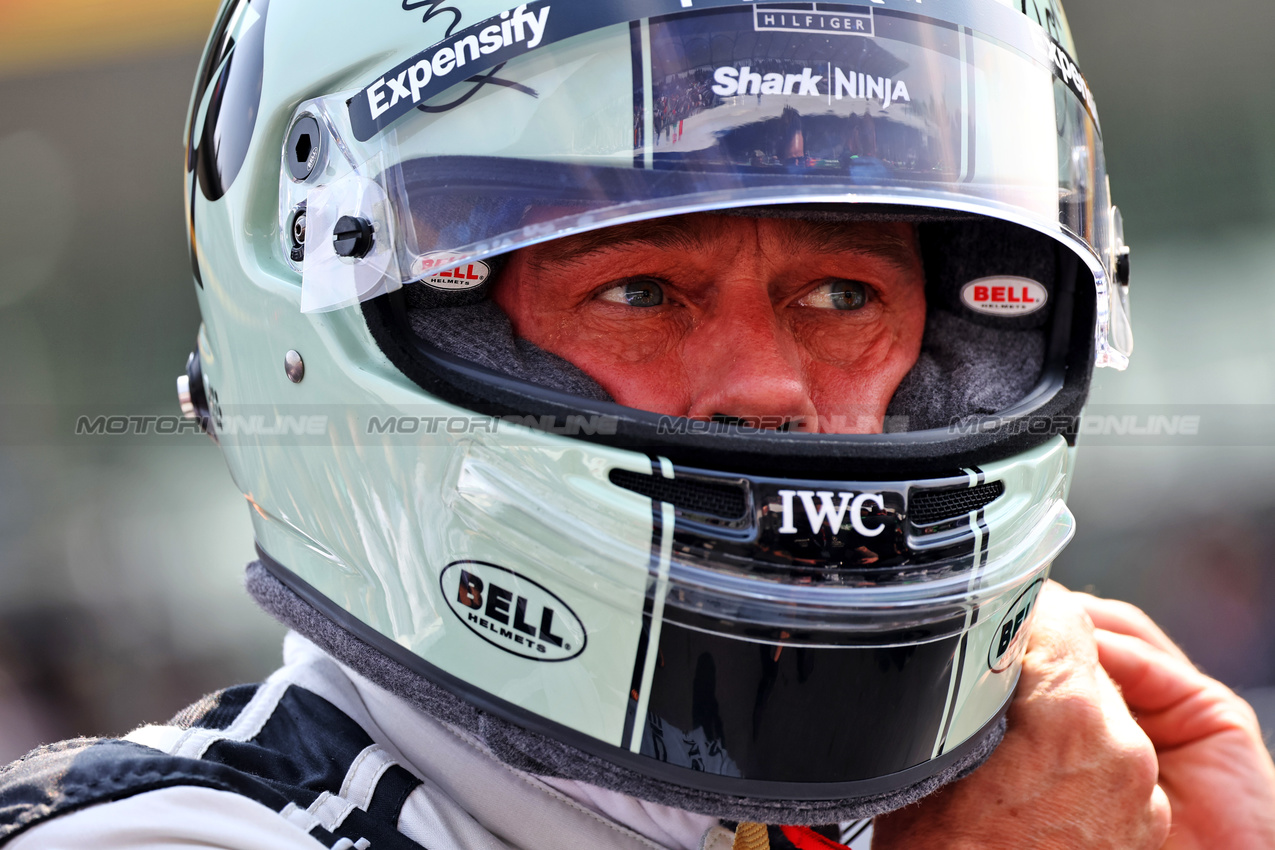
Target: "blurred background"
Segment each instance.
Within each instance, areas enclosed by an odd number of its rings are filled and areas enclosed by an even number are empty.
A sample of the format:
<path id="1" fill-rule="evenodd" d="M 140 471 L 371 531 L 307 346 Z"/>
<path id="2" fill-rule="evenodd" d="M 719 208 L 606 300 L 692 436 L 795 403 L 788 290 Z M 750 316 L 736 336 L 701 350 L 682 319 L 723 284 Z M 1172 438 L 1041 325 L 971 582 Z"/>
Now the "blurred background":
<path id="1" fill-rule="evenodd" d="M 248 513 L 212 443 L 198 436 L 145 440 L 73 436 L 66 414 L 174 412 L 174 383 L 193 344 L 198 321 L 181 211 L 183 123 L 202 43 L 215 13 L 215 0 L 0 0 L 0 428 L 0 764 L 45 741 L 80 735 L 121 734 L 142 722 L 163 720 L 210 689 L 263 677 L 277 664 L 282 630 L 252 605 L 240 586 L 243 565 L 254 557 Z M 1270 731 L 1275 723 L 1275 433 L 1261 425 L 1275 409 L 1275 56 L 1268 45 L 1275 9 L 1270 0 L 1235 0 L 1226 4 L 1179 0 L 1071 0 L 1067 7 L 1083 70 L 1098 99 L 1113 187 L 1133 250 L 1133 308 L 1138 351 L 1127 373 L 1100 371 L 1090 407 L 1103 415 L 1202 415 L 1198 437 L 1163 439 L 1096 433 L 1085 438 L 1071 501 L 1080 532 L 1054 569 L 1065 584 L 1136 602 L 1156 618 L 1205 670 L 1249 696 Z"/>

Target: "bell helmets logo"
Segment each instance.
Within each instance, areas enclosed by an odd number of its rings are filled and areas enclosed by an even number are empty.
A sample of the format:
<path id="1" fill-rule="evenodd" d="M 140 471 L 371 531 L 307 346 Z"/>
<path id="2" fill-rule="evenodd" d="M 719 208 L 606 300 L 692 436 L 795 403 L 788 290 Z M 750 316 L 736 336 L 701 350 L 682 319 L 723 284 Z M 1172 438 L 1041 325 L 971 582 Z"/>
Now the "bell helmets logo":
<path id="1" fill-rule="evenodd" d="M 981 314 L 1011 317 L 1033 313 L 1045 306 L 1049 294 L 1042 284 L 1028 278 L 1009 276 L 984 277 L 965 284 L 961 291 L 961 298 L 966 307 Z"/>
<path id="2" fill-rule="evenodd" d="M 463 560 L 453 562 L 444 569 L 440 577 L 441 590 L 452 612 L 476 635 L 498 648 L 515 655 L 537 661 L 566 661 L 583 653 L 587 639 L 583 623 L 561 599 L 541 585 L 507 568 L 480 561 Z"/>
<path id="3" fill-rule="evenodd" d="M 416 258 L 409 267 L 413 279 L 436 289 L 454 291 L 474 289 L 485 282 L 490 274 L 490 267 L 479 260 L 457 265 L 456 261 L 461 255 L 444 252 L 434 252 Z"/>
<path id="4" fill-rule="evenodd" d="M 989 649 L 988 660 L 989 668 L 996 673 L 1004 672 L 1015 662 L 1022 657 L 1028 635 L 1024 627 L 1030 616 L 1035 602 L 1044 584 L 1044 578 L 1038 578 L 1024 590 L 1010 607 L 1002 619 Z"/>

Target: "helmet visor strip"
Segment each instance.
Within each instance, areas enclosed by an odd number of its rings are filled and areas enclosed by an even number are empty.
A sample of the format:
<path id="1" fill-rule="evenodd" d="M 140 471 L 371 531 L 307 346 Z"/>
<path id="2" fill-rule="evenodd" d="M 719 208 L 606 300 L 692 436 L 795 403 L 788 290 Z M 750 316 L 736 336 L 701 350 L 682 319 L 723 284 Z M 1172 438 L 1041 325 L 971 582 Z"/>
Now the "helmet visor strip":
<path id="1" fill-rule="evenodd" d="M 1115 252 L 1102 144 L 1083 80 L 1062 48 L 1026 21 L 993 37 L 909 13 L 823 3 L 810 13 L 750 4 L 616 24 L 551 43 L 545 43 L 420 103 L 361 143 L 350 118 L 369 97 L 382 107 L 415 91 L 389 74 L 363 91 L 301 107 L 324 116 L 346 159 L 323 181 L 377 181 L 391 200 L 393 216 L 376 209 L 392 233 L 395 262 L 380 257 L 356 280 L 349 257 L 325 258 L 306 267 L 307 311 L 339 308 L 454 267 L 571 233 L 677 213 L 788 203 L 901 203 L 986 213 L 1059 236 L 1080 249 L 1092 271 L 1109 280 Z M 1130 346 L 1124 303 L 1099 282 L 1107 325 L 1098 348 L 1126 355 Z M 321 204 L 374 193 L 326 185 Z M 477 36 L 450 49 L 474 62 L 483 47 Z M 284 185 L 289 208 L 306 193 Z"/>

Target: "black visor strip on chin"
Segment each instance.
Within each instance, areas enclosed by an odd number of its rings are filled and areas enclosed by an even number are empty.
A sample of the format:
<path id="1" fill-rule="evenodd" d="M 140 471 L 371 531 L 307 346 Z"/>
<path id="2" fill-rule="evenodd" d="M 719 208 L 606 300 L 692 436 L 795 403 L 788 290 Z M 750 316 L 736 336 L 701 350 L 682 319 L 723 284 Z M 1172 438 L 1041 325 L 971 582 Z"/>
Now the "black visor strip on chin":
<path id="1" fill-rule="evenodd" d="M 738 821 L 814 825 L 874 816 L 906 806 L 978 768 L 1004 736 L 1006 704 L 983 728 L 963 744 L 919 766 L 875 779 L 838 783 L 767 782 L 734 779 L 674 766 L 614 747 L 533 714 L 475 688 L 432 665 L 353 617 L 259 548 L 260 560 L 247 566 L 246 587 L 255 600 L 280 622 L 304 635 L 342 663 L 431 716 L 474 733 L 505 763 L 530 773 L 574 779 L 664 805 Z"/>

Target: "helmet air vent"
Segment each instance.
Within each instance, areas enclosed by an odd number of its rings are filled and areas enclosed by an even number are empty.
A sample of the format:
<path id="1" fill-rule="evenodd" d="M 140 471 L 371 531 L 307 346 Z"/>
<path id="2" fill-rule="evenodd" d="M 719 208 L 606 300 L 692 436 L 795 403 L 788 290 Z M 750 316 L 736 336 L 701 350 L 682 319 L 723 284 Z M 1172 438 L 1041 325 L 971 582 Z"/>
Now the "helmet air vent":
<path id="1" fill-rule="evenodd" d="M 962 516 L 984 507 L 1005 493 L 1005 484 L 998 480 L 967 488 L 937 488 L 913 491 L 909 499 L 908 515 L 913 525 L 926 525 Z"/>
<path id="2" fill-rule="evenodd" d="M 749 502 L 744 482 L 710 481 L 693 478 L 668 478 L 637 473 L 621 469 L 612 469 L 609 475 L 610 481 L 617 486 L 636 492 L 653 500 L 671 504 L 678 512 L 728 521 L 738 521 L 744 519 L 747 514 Z"/>

